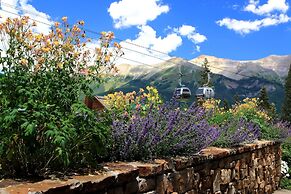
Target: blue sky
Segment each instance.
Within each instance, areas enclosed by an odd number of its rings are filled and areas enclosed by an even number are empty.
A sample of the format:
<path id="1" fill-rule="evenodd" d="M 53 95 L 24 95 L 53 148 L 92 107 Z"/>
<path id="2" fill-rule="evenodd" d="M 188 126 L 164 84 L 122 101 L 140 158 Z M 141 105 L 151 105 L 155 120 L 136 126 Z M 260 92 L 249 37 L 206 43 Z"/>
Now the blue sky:
<path id="1" fill-rule="evenodd" d="M 29 14 L 31 13 L 40 14 L 42 18 L 32 15 L 32 17 L 49 22 L 54 21 L 59 21 L 62 16 L 68 16 L 70 22 L 73 23 L 79 20 L 84 20 L 86 24 L 86 28 L 96 31 L 113 31 L 118 39 L 125 40 L 129 42 L 165 52 L 168 55 L 152 52 L 146 49 L 123 42 L 122 45 L 125 47 L 166 59 L 170 56 L 176 56 L 188 59 L 192 59 L 200 55 L 211 55 L 223 58 L 246 60 L 262 58 L 272 54 L 279 55 L 285 55 L 290 54 L 291 41 L 291 15 L 289 7 L 290 1 L 286 0 L 175 0 L 88 0 L 84 1 L 72 0 L 29 0 L 3 0 L 2 9 L 13 11 L 13 6 L 19 10 L 14 11 L 19 14 Z M 125 50 L 125 57 L 147 63 L 156 63 L 162 61 Z M 95 34 L 87 34 L 92 37 L 97 38 Z M 5 12 L 1 12 L 2 17 L 8 14 Z M 9 7 L 4 3 L 14 5 Z"/>

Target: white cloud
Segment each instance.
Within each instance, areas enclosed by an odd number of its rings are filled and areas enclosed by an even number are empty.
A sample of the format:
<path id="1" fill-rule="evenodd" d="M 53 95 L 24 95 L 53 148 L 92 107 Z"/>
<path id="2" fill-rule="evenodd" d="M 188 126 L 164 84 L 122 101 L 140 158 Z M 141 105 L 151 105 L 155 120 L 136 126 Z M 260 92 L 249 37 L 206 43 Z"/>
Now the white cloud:
<path id="1" fill-rule="evenodd" d="M 198 45 L 196 45 L 196 51 L 199 52 L 200 52 L 200 46 Z"/>
<path id="2" fill-rule="evenodd" d="M 159 15 L 163 13 L 167 13 L 169 10 L 169 6 L 167 5 L 162 5 L 159 0 L 120 0 L 120 1 L 112 3 L 109 8 L 108 11 L 114 22 L 116 28 L 128 27 L 133 26 L 146 25 L 148 21 L 152 21 L 156 19 Z"/>
<path id="3" fill-rule="evenodd" d="M 259 6 L 260 1 L 258 0 L 249 0 L 249 4 L 244 8 L 244 11 L 253 13 L 260 16 L 264 16 L 265 17 L 261 19 L 249 20 L 240 20 L 229 18 L 225 18 L 220 20 L 216 22 L 219 26 L 224 26 L 231 30 L 243 35 L 247 34 L 251 32 L 258 31 L 263 27 L 274 26 L 281 24 L 286 23 L 291 21 L 291 18 L 285 13 L 288 11 L 289 7 L 288 3 L 284 0 L 268 0 L 266 4 L 260 5 Z"/>
<path id="4" fill-rule="evenodd" d="M 231 30 L 233 30 L 238 33 L 243 35 L 254 31 L 258 31 L 263 27 L 273 26 L 289 22 L 291 18 L 284 14 L 280 14 L 279 16 L 272 16 L 268 17 L 258 20 L 249 21 L 243 20 L 238 20 L 229 18 L 225 18 L 216 22 L 220 26 L 224 26 Z"/>
<path id="5" fill-rule="evenodd" d="M 34 30 L 38 33 L 48 33 L 50 30 L 50 25 L 53 25 L 53 22 L 51 21 L 51 17 L 47 14 L 39 11 L 34 8 L 30 3 L 29 5 L 29 0 L 2 0 L 1 3 L 0 16 L 2 17 L 0 21 L 1 22 L 5 20 L 9 17 L 11 18 L 20 17 L 17 15 L 24 15 L 28 16 L 32 19 L 36 20 L 37 26 Z"/>
<path id="6" fill-rule="evenodd" d="M 50 16 L 47 14 L 39 11 L 35 9 L 32 5 L 28 3 L 28 0 L 19 0 L 20 6 L 21 11 L 22 9 L 22 15 L 24 15 L 28 16 L 32 19 L 34 19 L 40 22 L 35 22 L 37 23 L 37 27 L 35 28 L 36 32 L 41 33 L 45 33 L 45 34 L 49 33 L 51 26 L 49 25 L 53 25 L 53 23 Z"/>
<path id="7" fill-rule="evenodd" d="M 201 34 L 197 32 L 195 27 L 188 25 L 182 25 L 182 26 L 178 28 L 174 28 L 174 32 L 175 32 L 181 35 L 181 36 L 185 36 L 195 44 L 195 45 L 198 44 L 202 43 L 207 40 L 207 38 L 206 36 Z M 200 45 L 198 48 L 196 45 L 196 49 L 199 53 L 200 51 Z"/>
<path id="8" fill-rule="evenodd" d="M 199 33 L 194 33 L 188 36 L 190 40 L 196 44 L 202 43 L 207 40 L 206 36 L 203 35 Z"/>
<path id="9" fill-rule="evenodd" d="M 139 27 L 140 31 L 136 39 L 133 40 L 128 39 L 120 43 L 123 48 L 123 50 L 125 55 L 122 57 L 127 58 L 133 60 L 139 61 L 143 63 L 150 64 L 161 63 L 161 62 L 164 62 L 161 60 L 156 58 L 157 58 L 160 58 L 164 60 L 170 59 L 169 53 L 176 50 L 181 45 L 182 45 L 182 38 L 177 34 L 176 33 L 171 33 L 167 35 L 164 37 L 157 36 L 156 31 L 152 27 L 146 25 L 146 26 L 141 26 Z M 124 60 L 121 58 L 117 62 L 118 64 L 121 64 L 121 63 L 130 63 L 130 64 L 133 64 L 135 62 Z M 162 51 L 163 53 L 156 52 L 152 50 Z M 140 54 L 140 53 L 144 53 L 151 56 L 147 56 L 143 54 Z M 135 45 L 143 45 L 143 47 L 135 46 Z M 127 48 L 135 51 L 131 51 L 126 49 Z M 157 58 L 151 57 L 151 56 L 156 56 Z M 137 53 L 137 52 L 140 52 L 140 53 Z M 137 63 L 136 64 L 141 65 Z"/>
<path id="10" fill-rule="evenodd" d="M 246 34 L 251 32 L 252 31 L 257 31 L 260 29 L 259 27 L 261 23 L 261 22 L 257 20 L 255 21 L 250 21 L 238 20 L 229 18 L 225 18 L 216 22 L 220 26 L 226 26 L 228 29 L 233 30 L 238 33 L 242 34 Z"/>
<path id="11" fill-rule="evenodd" d="M 240 6 L 238 4 L 234 4 L 233 6 L 232 4 L 232 9 L 237 10 Z"/>
<path id="12" fill-rule="evenodd" d="M 258 15 L 270 15 L 271 13 L 276 11 L 282 13 L 286 13 L 289 8 L 289 6 L 286 0 L 268 0 L 267 4 L 259 5 L 260 0 L 249 0 L 249 4 L 243 9 L 246 11 L 248 11 Z"/>
<path id="13" fill-rule="evenodd" d="M 11 18 L 15 18 L 17 15 L 14 14 L 18 14 L 18 11 L 14 9 L 17 8 L 18 0 L 2 0 L 0 4 L 1 4 L 0 16 L 1 16 L 0 20 L 1 22 L 5 20 L 5 19 L 9 17 Z M 3 7 L 7 12 L 2 11 Z M 9 4 L 9 6 L 4 5 L 6 4 Z"/>
<path id="14" fill-rule="evenodd" d="M 179 35 L 186 36 L 187 36 L 191 34 L 195 33 L 195 29 L 196 31 L 195 27 L 188 25 L 183 25 L 177 29 L 175 30 L 177 31 L 181 34 Z"/>

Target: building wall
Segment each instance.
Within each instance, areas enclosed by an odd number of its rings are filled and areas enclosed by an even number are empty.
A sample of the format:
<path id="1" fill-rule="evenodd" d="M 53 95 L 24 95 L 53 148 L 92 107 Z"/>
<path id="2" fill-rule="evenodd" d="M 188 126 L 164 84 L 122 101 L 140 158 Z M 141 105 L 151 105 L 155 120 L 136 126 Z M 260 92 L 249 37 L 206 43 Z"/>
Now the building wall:
<path id="1" fill-rule="evenodd" d="M 85 98 L 84 102 L 87 107 L 93 110 L 104 110 L 105 108 L 103 104 L 99 101 L 98 97 L 94 97 L 90 98 L 91 97 L 85 97 Z"/>

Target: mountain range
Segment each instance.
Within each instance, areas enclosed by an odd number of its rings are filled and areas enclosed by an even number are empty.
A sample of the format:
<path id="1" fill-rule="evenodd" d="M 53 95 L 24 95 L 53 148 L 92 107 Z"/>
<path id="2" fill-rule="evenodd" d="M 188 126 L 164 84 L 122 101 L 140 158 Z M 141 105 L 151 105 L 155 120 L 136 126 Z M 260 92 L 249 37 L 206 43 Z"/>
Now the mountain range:
<path id="1" fill-rule="evenodd" d="M 189 87 L 193 94 L 199 86 L 198 82 L 202 68 L 200 68 L 206 57 L 212 73 L 211 78 L 215 92 L 215 98 L 224 99 L 233 104 L 233 95 L 238 95 L 241 99 L 247 97 L 257 97 L 262 87 L 267 89 L 271 102 L 275 103 L 278 110 L 280 110 L 284 95 L 284 82 L 288 72 L 291 62 L 291 55 L 280 56 L 272 55 L 262 59 L 242 61 L 219 58 L 212 56 L 202 55 L 192 60 L 185 60 L 181 58 L 172 58 L 162 63 L 147 66 L 128 64 L 122 64 L 117 66 L 120 72 L 117 76 L 109 76 L 104 84 L 94 91 L 96 94 L 101 95 L 116 91 L 120 91 L 129 92 L 140 88 L 144 88 L 148 85 L 153 85 L 158 89 L 161 95 L 165 100 L 169 100 L 172 96 L 175 88 L 179 86 L 179 70 L 183 75 L 182 82 L 185 86 Z M 189 101 L 195 101 L 194 94 L 193 96 Z"/>

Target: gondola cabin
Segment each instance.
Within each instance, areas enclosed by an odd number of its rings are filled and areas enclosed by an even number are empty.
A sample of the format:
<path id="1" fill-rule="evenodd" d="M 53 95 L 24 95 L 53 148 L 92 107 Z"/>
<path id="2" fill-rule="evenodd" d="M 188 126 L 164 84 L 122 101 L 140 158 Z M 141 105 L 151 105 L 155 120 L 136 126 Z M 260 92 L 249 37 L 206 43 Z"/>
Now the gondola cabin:
<path id="1" fill-rule="evenodd" d="M 214 98 L 215 92 L 214 94 L 214 90 L 210 87 L 199 87 L 196 92 L 196 97 L 199 98 L 206 98 L 204 99 Z"/>
<path id="2" fill-rule="evenodd" d="M 191 97 L 191 92 L 189 88 L 187 87 L 179 87 L 181 88 L 176 88 L 174 95 L 175 98 L 178 99 L 187 99 Z"/>

